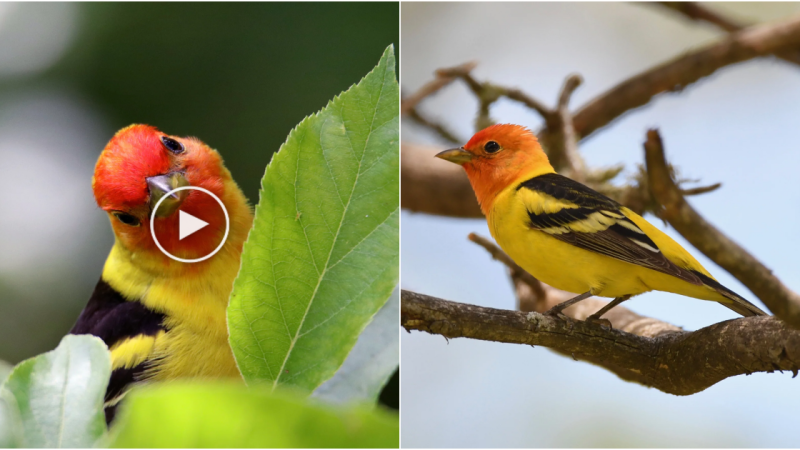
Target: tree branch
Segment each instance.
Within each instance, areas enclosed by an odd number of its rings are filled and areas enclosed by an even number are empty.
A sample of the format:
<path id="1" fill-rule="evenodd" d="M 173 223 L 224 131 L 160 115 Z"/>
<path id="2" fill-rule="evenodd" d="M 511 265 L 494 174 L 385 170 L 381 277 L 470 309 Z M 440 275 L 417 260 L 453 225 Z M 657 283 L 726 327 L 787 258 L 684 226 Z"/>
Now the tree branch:
<path id="1" fill-rule="evenodd" d="M 657 130 L 652 129 L 647 132 L 647 139 L 644 145 L 649 185 L 654 197 L 663 208 L 658 215 L 664 219 L 695 247 L 712 260 L 729 272 L 746 286 L 777 316 L 795 328 L 800 329 L 800 295 L 790 290 L 765 266 L 752 255 L 708 222 L 686 202 L 672 179 L 668 170 L 661 138 Z"/>
<path id="2" fill-rule="evenodd" d="M 628 79 L 597 97 L 578 110 L 574 117 L 575 133 L 584 138 L 603 127 L 626 112 L 647 104 L 656 95 L 671 91 L 679 91 L 702 78 L 710 75 L 723 67 L 758 57 L 794 48 L 800 46 L 800 15 L 781 22 L 754 26 L 735 33 L 716 43 L 671 60 Z M 540 134 L 540 140 L 548 143 L 549 135 L 553 130 L 545 129 Z"/>
<path id="3" fill-rule="evenodd" d="M 444 126 L 444 125 L 426 117 L 415 108 L 412 108 L 407 112 L 407 116 L 418 124 L 430 129 L 438 134 L 445 140 L 455 145 L 460 145 L 464 141 L 457 137 Z"/>
<path id="4" fill-rule="evenodd" d="M 690 395 L 701 391 L 724 379 L 735 375 L 786 370 L 797 374 L 800 357 L 800 332 L 790 329 L 774 317 L 752 317 L 718 323 L 694 332 L 671 332 L 654 337 L 633 335 L 616 329 L 609 329 L 592 323 L 564 320 L 534 312 L 520 312 L 496 309 L 452 302 L 404 290 L 401 294 L 401 324 L 408 331 L 417 330 L 452 338 L 462 337 L 497 342 L 544 346 L 606 368 L 626 380 L 635 382 L 677 395 Z"/>
<path id="5" fill-rule="evenodd" d="M 699 3 L 693 2 L 658 2 L 663 6 L 673 10 L 692 20 L 706 22 L 714 25 L 730 33 L 736 32 L 746 28 L 743 25 L 707 8 Z M 788 51 L 778 52 L 776 56 L 788 62 L 800 65 L 800 48 L 796 48 Z"/>
<path id="6" fill-rule="evenodd" d="M 401 143 L 401 207 L 406 210 L 457 217 L 468 218 L 483 217 L 469 181 L 463 169 L 457 165 L 438 159 L 433 156 L 442 149 L 405 143 Z"/>
<path id="7" fill-rule="evenodd" d="M 555 114 L 551 115 L 546 122 L 547 129 L 555 131 L 551 134 L 548 150 L 548 156 L 551 163 L 558 172 L 580 182 L 586 183 L 586 169 L 583 161 L 578 151 L 578 138 L 575 132 L 572 114 L 569 110 L 569 102 L 573 92 L 583 81 L 580 75 L 574 74 L 566 79 L 560 93 Z"/>
<path id="8" fill-rule="evenodd" d="M 469 73 L 478 64 L 475 62 L 468 62 L 454 68 L 437 71 L 437 75 L 435 79 L 427 83 L 421 88 L 413 94 L 405 98 L 401 102 L 401 115 L 406 115 L 414 109 L 421 101 L 437 92 L 444 87 L 448 85 L 459 76 L 454 73 Z M 453 72 L 448 74 L 447 70 Z"/>

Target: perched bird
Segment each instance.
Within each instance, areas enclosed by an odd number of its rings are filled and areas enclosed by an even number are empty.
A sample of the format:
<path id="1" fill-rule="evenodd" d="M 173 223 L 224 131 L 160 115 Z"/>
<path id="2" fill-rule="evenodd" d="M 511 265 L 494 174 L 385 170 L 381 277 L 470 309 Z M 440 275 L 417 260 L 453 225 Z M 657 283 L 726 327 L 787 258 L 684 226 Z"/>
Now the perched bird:
<path id="1" fill-rule="evenodd" d="M 669 292 L 700 299 L 715 301 L 744 316 L 766 315 L 761 310 L 714 279 L 702 265 L 676 242 L 630 209 L 584 185 L 556 173 L 532 132 L 519 125 L 499 124 L 487 128 L 475 134 L 464 147 L 443 151 L 435 156 L 462 166 L 466 171 L 492 235 L 503 250 L 519 265 L 539 280 L 559 289 L 581 294 L 552 308 L 548 313 L 557 314 L 565 308 L 593 295 L 615 299 L 587 319 L 607 322 L 600 318 L 604 313 L 632 296 L 653 290 Z"/>
<path id="2" fill-rule="evenodd" d="M 106 416 L 110 423 L 116 404 L 132 383 L 147 380 L 163 380 L 188 377 L 238 377 L 239 373 L 228 340 L 226 310 L 233 283 L 239 268 L 242 249 L 253 220 L 251 208 L 217 152 L 199 140 L 166 135 L 153 126 L 132 125 L 117 132 L 102 152 L 96 165 L 92 185 L 97 205 L 108 214 L 115 239 L 98 284 L 70 333 L 97 335 L 109 346 L 112 362 L 112 373 L 106 396 Z M 193 186 L 207 189 L 221 199 L 230 217 L 230 233 L 220 251 L 205 261 L 194 263 L 181 262 L 171 259 L 157 248 L 150 231 L 151 216 L 157 201 L 170 191 L 181 186 Z M 158 208 L 153 222 L 156 236 L 165 250 L 180 258 L 192 259 L 206 256 L 220 244 L 225 230 L 225 214 L 213 198 L 199 191 L 184 190 L 168 196 Z M 183 239 L 179 238 L 179 210 L 203 219 L 209 225 Z"/>

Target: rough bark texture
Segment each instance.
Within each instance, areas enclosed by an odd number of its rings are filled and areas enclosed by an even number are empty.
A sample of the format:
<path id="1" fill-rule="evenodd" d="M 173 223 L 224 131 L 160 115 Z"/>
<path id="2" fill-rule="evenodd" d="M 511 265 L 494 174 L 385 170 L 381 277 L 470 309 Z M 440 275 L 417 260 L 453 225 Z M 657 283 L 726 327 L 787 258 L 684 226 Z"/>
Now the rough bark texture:
<path id="1" fill-rule="evenodd" d="M 728 377 L 756 372 L 791 371 L 796 375 L 800 362 L 800 331 L 789 329 L 784 323 L 773 317 L 753 317 L 721 322 L 694 332 L 674 331 L 653 336 L 643 332 L 638 335 L 594 324 L 549 316 L 538 313 L 502 310 L 452 302 L 425 295 L 402 290 L 401 324 L 408 331 L 417 330 L 440 335 L 450 339 L 463 337 L 497 342 L 544 346 L 606 368 L 626 380 L 635 382 L 677 395 L 690 395 L 701 391 Z"/>

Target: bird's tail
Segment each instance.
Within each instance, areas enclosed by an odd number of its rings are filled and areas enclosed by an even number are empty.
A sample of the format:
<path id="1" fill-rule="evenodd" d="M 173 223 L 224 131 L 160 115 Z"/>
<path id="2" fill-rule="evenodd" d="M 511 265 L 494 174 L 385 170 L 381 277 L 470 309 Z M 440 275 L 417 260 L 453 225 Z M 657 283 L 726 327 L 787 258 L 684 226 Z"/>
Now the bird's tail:
<path id="1" fill-rule="evenodd" d="M 702 282 L 707 286 L 711 288 L 726 298 L 730 300 L 730 302 L 719 302 L 723 305 L 741 315 L 745 317 L 756 316 L 762 316 L 769 315 L 739 295 L 724 286 L 715 280 L 698 272 L 693 272 L 701 278 Z"/>

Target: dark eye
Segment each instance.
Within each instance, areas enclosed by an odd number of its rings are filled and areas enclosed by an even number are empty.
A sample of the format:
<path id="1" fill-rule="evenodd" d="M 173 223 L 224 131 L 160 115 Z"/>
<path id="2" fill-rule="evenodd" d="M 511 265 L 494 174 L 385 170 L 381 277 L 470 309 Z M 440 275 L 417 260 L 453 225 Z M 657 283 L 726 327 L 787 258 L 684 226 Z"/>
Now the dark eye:
<path id="1" fill-rule="evenodd" d="M 132 215 L 122 212 L 116 211 L 112 213 L 118 220 L 124 224 L 131 226 L 139 226 L 140 224 L 139 219 Z"/>
<path id="2" fill-rule="evenodd" d="M 165 147 L 169 150 L 174 154 L 182 154 L 185 150 L 184 145 L 179 142 L 166 136 L 162 136 L 161 140 Z"/>
<path id="3" fill-rule="evenodd" d="M 488 153 L 494 153 L 500 150 L 500 146 L 497 142 L 493 141 L 490 141 L 485 144 L 484 150 Z"/>

